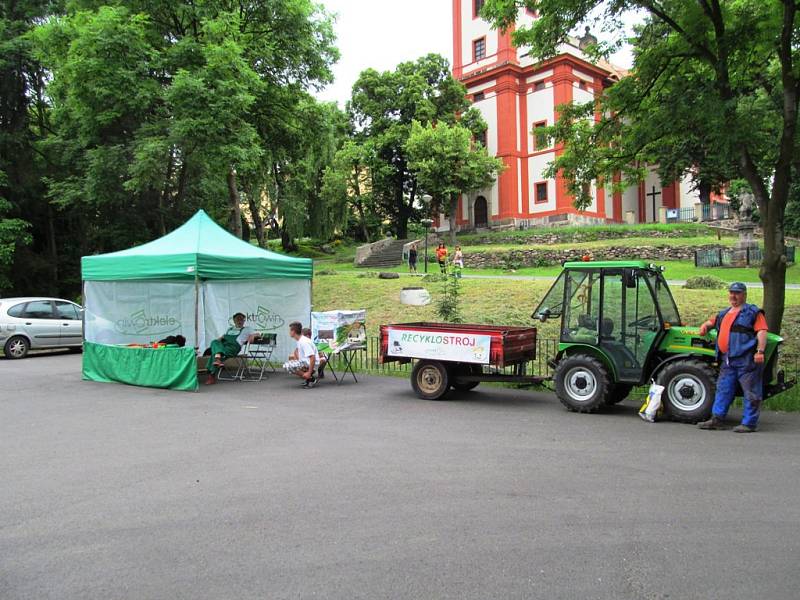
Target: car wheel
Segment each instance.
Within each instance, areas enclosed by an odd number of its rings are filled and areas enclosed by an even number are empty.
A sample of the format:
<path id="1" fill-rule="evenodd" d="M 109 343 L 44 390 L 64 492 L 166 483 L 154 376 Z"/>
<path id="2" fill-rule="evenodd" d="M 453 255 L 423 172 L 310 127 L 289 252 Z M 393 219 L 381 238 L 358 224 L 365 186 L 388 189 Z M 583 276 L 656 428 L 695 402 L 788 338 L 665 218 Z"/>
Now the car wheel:
<path id="1" fill-rule="evenodd" d="M 666 415 L 673 420 L 690 423 L 695 423 L 709 418 L 714 400 L 716 388 L 716 374 L 714 370 L 709 364 L 696 360 L 680 360 L 669 364 L 660 372 L 657 378 L 657 383 L 665 388 L 662 394 L 662 403 Z"/>
<path id="2" fill-rule="evenodd" d="M 606 405 L 613 405 L 625 400 L 633 389 L 633 385 L 629 384 L 623 384 L 620 383 L 613 385 L 606 400 Z"/>
<path id="3" fill-rule="evenodd" d="M 607 370 L 601 362 L 592 356 L 581 354 L 563 357 L 557 365 L 554 374 L 554 378 L 556 394 L 563 405 L 573 412 L 591 413 L 595 412 L 606 403 L 611 387 Z"/>
<path id="4" fill-rule="evenodd" d="M 438 361 L 423 360 L 416 363 L 412 371 L 411 378 L 412 387 L 419 398 L 430 400 L 438 400 L 443 397 L 448 390 L 450 384 L 448 371 L 444 364 Z"/>
<path id="5" fill-rule="evenodd" d="M 21 336 L 12 336 L 6 343 L 4 347 L 4 353 L 7 358 L 14 359 L 20 359 L 26 357 L 30 349 L 30 344 L 28 340 Z"/>

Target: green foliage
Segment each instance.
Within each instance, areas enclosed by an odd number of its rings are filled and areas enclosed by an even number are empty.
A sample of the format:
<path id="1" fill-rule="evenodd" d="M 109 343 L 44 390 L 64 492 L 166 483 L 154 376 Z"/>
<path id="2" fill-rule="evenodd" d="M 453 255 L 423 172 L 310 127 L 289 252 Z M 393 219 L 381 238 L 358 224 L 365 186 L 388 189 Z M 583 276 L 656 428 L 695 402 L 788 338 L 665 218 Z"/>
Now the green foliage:
<path id="1" fill-rule="evenodd" d="M 311 0 L 263 0 L 234 6 L 225 2 L 118 2 L 103 4 L 90 0 L 65 2 L 16 1 L 0 11 L 0 167 L 9 177 L 0 192 L 9 202 L 2 214 L 29 223 L 30 244 L 22 233 L 15 246 L 12 289 L 19 293 L 75 294 L 80 284 L 79 257 L 146 242 L 176 227 L 200 207 L 235 232 L 242 228 L 241 209 L 245 207 L 245 237 L 251 228 L 263 246 L 269 225 L 290 247 L 293 237 L 310 233 L 326 238 L 342 214 L 341 208 L 326 206 L 320 194 L 322 172 L 339 146 L 346 122 L 339 110 L 317 102 L 307 93 L 332 80 L 331 64 L 338 58 L 330 15 Z"/>
<path id="2" fill-rule="evenodd" d="M 416 61 L 402 63 L 393 71 L 380 73 L 371 68 L 363 71 L 354 85 L 352 98 L 348 105 L 355 141 L 361 146 L 375 204 L 380 206 L 381 214 L 391 220 L 393 231 L 399 237 L 406 237 L 408 221 L 418 217 L 415 205 L 423 194 L 416 176 L 410 169 L 406 147 L 414 121 L 426 125 L 430 123 L 455 123 L 459 114 L 465 123 L 479 128 L 481 120 L 467 101 L 463 85 L 452 77 L 447 59 L 430 53 Z M 427 206 L 422 211 L 427 215 Z"/>
<path id="3" fill-rule="evenodd" d="M 456 275 L 456 273 L 449 272 L 443 276 L 441 293 L 436 302 L 436 313 L 444 322 L 453 323 L 462 323 L 463 319 L 461 311 L 460 300 L 461 293 L 460 288 L 461 278 Z"/>
<path id="4" fill-rule="evenodd" d="M 702 195 L 737 175 L 748 182 L 756 198 L 765 237 L 765 252 L 760 274 L 765 287 L 765 305 L 771 330 L 780 331 L 784 306 L 786 264 L 784 260 L 784 216 L 794 175 L 793 166 L 798 150 L 798 98 L 800 94 L 800 76 L 796 67 L 800 58 L 800 47 L 793 42 L 797 28 L 797 6 L 792 2 L 710 2 L 690 0 L 659 2 L 640 0 L 607 2 L 600 0 L 487 0 L 481 14 L 499 27 L 507 28 L 514 24 L 522 7 L 538 10 L 541 16 L 529 25 L 517 27 L 512 33 L 513 43 L 530 47 L 529 54 L 540 60 L 555 55 L 574 29 L 586 22 L 596 23 L 613 41 L 586 49 L 590 58 L 608 57 L 623 41 L 623 19 L 634 10 L 647 16 L 630 41 L 635 49 L 633 71 L 589 103 L 559 107 L 560 119 L 546 134 L 565 145 L 565 151 L 551 164 L 547 177 L 563 171 L 577 208 L 587 208 L 590 199 L 583 189 L 591 181 L 611 182 L 616 173 L 623 173 L 617 188 L 642 179 L 646 165 L 657 164 L 663 182 L 684 174 L 691 176 Z"/>
<path id="5" fill-rule="evenodd" d="M 457 206 L 457 201 L 461 194 L 484 188 L 491 184 L 503 167 L 503 161 L 487 154 L 486 149 L 479 145 L 473 147 L 471 131 L 459 123 L 450 125 L 445 122 L 422 125 L 415 120 L 405 148 L 408 158 L 408 166 L 416 175 L 419 184 L 432 196 L 434 204 L 444 209 L 450 220 L 450 243 L 455 245 L 455 225 Z"/>
<path id="6" fill-rule="evenodd" d="M 714 276 L 706 275 L 704 276 L 695 276 L 687 279 L 684 285 L 685 289 L 723 289 L 727 286 L 726 282 Z"/>

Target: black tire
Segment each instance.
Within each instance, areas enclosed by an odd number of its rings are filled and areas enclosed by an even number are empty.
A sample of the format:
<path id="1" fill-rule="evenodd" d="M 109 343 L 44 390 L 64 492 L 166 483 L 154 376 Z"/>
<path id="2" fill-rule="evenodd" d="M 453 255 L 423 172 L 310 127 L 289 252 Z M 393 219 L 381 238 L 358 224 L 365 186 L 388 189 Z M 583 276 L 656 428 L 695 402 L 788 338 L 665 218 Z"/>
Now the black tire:
<path id="1" fill-rule="evenodd" d="M 4 353 L 6 358 L 11 359 L 20 359 L 26 357 L 30 349 L 30 343 L 24 336 L 13 336 L 7 340 L 4 346 Z"/>
<path id="2" fill-rule="evenodd" d="M 611 388 L 610 380 L 607 370 L 601 362 L 592 356 L 581 354 L 564 357 L 559 361 L 554 372 L 555 391 L 561 403 L 571 411 L 585 413 L 593 413 L 606 404 Z"/>
<path id="3" fill-rule="evenodd" d="M 470 391 L 479 385 L 479 381 L 459 383 L 451 381 L 450 386 L 457 391 Z M 471 365 L 467 366 L 464 366 L 458 369 L 458 373 L 453 375 L 457 377 L 458 374 L 473 375 L 479 375 L 482 371 L 481 367 L 476 365 Z"/>
<path id="4" fill-rule="evenodd" d="M 633 384 L 626 384 L 618 383 L 613 385 L 606 400 L 606 405 L 613 405 L 625 400 L 633 389 Z"/>
<path id="5" fill-rule="evenodd" d="M 448 370 L 444 364 L 438 361 L 422 360 L 416 363 L 412 371 L 411 378 L 412 387 L 418 397 L 428 400 L 439 400 L 446 394 L 449 389 L 450 383 L 450 376 Z"/>
<path id="6" fill-rule="evenodd" d="M 665 387 L 662 397 L 662 404 L 666 416 L 675 421 L 690 423 L 695 423 L 708 419 L 711 413 L 715 395 L 717 374 L 709 364 L 695 359 L 686 359 L 673 362 L 664 367 L 657 377 L 657 383 Z"/>

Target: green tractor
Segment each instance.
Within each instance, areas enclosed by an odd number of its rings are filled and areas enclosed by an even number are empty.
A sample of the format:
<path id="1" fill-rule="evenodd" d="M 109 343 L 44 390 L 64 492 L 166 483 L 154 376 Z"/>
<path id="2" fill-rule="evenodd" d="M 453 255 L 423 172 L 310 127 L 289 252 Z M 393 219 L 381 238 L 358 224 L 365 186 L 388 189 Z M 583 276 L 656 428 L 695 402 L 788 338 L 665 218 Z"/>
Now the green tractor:
<path id="1" fill-rule="evenodd" d="M 684 326 L 663 273 L 663 268 L 641 261 L 566 262 L 562 272 L 532 316 L 542 321 L 552 318 L 561 318 L 558 352 L 551 362 L 556 393 L 562 403 L 571 411 L 592 412 L 625 399 L 634 387 L 654 381 L 665 387 L 662 397 L 665 414 L 674 420 L 693 423 L 709 418 L 714 399 L 717 371 L 715 360 L 715 331 L 701 337 L 698 328 Z M 778 347 L 784 339 L 769 333 L 765 359 L 765 399 L 794 385 L 784 380 L 783 372 L 777 370 Z"/>

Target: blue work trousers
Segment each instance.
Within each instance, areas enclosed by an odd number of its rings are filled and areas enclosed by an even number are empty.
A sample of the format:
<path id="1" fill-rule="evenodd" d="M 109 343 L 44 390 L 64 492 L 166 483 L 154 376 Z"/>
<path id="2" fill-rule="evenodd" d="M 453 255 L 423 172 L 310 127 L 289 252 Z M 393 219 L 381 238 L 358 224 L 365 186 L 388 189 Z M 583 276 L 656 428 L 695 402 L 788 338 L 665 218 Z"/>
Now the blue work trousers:
<path id="1" fill-rule="evenodd" d="M 762 383 L 764 366 L 755 364 L 752 354 L 730 359 L 724 353 L 721 358 L 719 376 L 717 381 L 715 401 L 712 410 L 712 415 L 723 420 L 735 396 L 738 382 L 741 386 L 744 394 L 744 408 L 742 424 L 752 427 L 757 427 L 763 396 L 763 387 Z"/>

